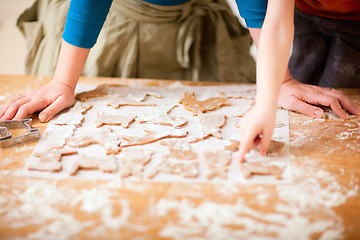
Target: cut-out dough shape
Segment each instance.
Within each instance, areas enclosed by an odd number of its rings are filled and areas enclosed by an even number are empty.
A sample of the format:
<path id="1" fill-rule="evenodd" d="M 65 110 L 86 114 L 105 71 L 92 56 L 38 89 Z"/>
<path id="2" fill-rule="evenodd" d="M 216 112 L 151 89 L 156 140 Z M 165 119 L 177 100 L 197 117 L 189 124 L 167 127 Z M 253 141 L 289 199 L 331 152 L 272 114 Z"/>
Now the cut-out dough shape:
<path id="1" fill-rule="evenodd" d="M 123 178 L 131 176 L 134 176 L 140 179 L 142 179 L 143 176 L 144 166 L 151 161 L 151 158 L 154 153 L 153 151 L 145 149 L 133 149 L 129 148 L 131 149 L 125 149 L 121 152 L 120 157 L 121 162 L 122 164 L 122 168 L 121 177 Z"/>
<path id="2" fill-rule="evenodd" d="M 31 157 L 27 160 L 27 168 L 30 170 L 45 171 L 49 171 L 54 172 L 62 170 L 62 166 L 61 161 L 62 156 L 68 155 L 77 154 L 77 150 L 68 150 L 62 149 L 64 150 L 54 150 L 42 153 L 36 153 Z"/>
<path id="3" fill-rule="evenodd" d="M 184 109 L 192 112 L 194 116 L 209 111 L 215 110 L 223 106 L 227 106 L 231 105 L 225 98 L 217 97 L 206 99 L 208 100 L 200 101 L 196 100 L 194 92 L 185 92 L 181 97 L 179 103 L 183 105 Z"/>
<path id="4" fill-rule="evenodd" d="M 120 125 L 125 128 L 128 128 L 130 123 L 134 121 L 136 117 L 136 115 L 134 114 L 122 115 L 106 114 L 100 111 L 98 111 L 97 114 L 97 127 L 100 127 L 104 125 Z"/>
<path id="5" fill-rule="evenodd" d="M 43 152 L 49 151 L 53 149 L 59 149 L 63 147 L 66 143 L 66 139 L 72 137 L 74 134 L 76 127 L 77 126 L 71 125 L 52 125 L 51 128 L 47 129 L 43 135 L 41 136 L 40 143 L 40 148 L 37 148 L 38 151 Z"/>
<path id="6" fill-rule="evenodd" d="M 111 131 L 102 130 L 94 133 L 83 136 L 74 136 L 70 138 L 67 139 L 66 144 L 67 145 L 71 147 L 77 148 L 81 148 L 89 146 L 93 144 L 98 144 L 105 148 L 107 154 L 115 154 L 119 152 L 120 152 L 121 148 L 120 147 L 121 140 Z"/>
<path id="7" fill-rule="evenodd" d="M 116 157 L 113 155 L 107 155 L 103 157 L 95 156 L 87 156 L 89 155 L 80 154 L 79 157 L 74 160 L 70 168 L 70 175 L 75 175 L 80 169 L 91 170 L 99 170 L 103 172 L 110 172 L 108 173 L 116 172 L 118 168 L 118 163 L 117 165 Z"/>
<path id="8" fill-rule="evenodd" d="M 69 109 L 69 111 L 60 115 L 54 122 L 55 125 L 73 125 L 78 127 L 82 125 L 82 122 L 84 118 L 84 114 L 92 107 L 92 105 L 87 103 L 83 103 L 77 102 L 73 107 Z"/>
<path id="9" fill-rule="evenodd" d="M 158 106 L 154 108 L 143 116 L 136 118 L 136 121 L 140 123 L 150 123 L 164 125 L 168 126 L 172 126 L 176 128 L 179 128 L 185 125 L 187 122 L 186 118 L 182 117 L 172 117 L 168 115 L 171 111 L 177 105 L 170 105 L 168 106 Z"/>
<path id="10" fill-rule="evenodd" d="M 223 179 L 227 178 L 228 167 L 231 162 L 232 157 L 231 152 L 227 151 L 218 151 L 214 152 L 210 151 L 206 151 L 202 153 L 203 164 L 204 163 L 206 167 L 206 176 L 208 179 L 212 179 L 217 176 Z"/>
<path id="11" fill-rule="evenodd" d="M 198 117 L 198 121 L 202 132 L 200 138 L 195 139 L 195 141 L 198 141 L 206 138 L 210 136 L 212 136 L 218 139 L 222 139 L 221 133 L 221 129 L 224 125 L 226 120 L 226 116 L 222 115 L 214 114 L 199 114 Z"/>
<path id="12" fill-rule="evenodd" d="M 175 161 L 167 156 L 163 156 L 161 160 L 161 161 L 151 173 L 146 177 L 151 178 L 152 178 L 156 176 L 156 175 L 160 173 L 173 174 L 186 178 L 195 178 L 199 176 L 199 165 L 197 161 L 189 161 L 183 162 Z"/>
<path id="13" fill-rule="evenodd" d="M 275 165 L 260 163 L 262 162 L 253 162 L 251 163 L 247 162 L 242 164 L 241 165 L 241 173 L 242 171 L 244 178 L 249 178 L 253 175 L 271 175 L 275 177 L 277 179 L 281 179 L 284 168 Z"/>
<path id="14" fill-rule="evenodd" d="M 123 136 L 122 138 L 128 142 L 123 142 L 121 143 L 121 147 L 126 147 L 131 146 L 142 145 L 150 143 L 166 138 L 179 138 L 186 137 L 188 133 L 187 131 L 181 130 L 174 130 L 172 131 L 164 130 L 158 133 L 153 131 L 147 130 L 143 130 L 147 133 L 143 136 Z"/>
<path id="15" fill-rule="evenodd" d="M 161 141 L 160 144 L 163 145 L 167 146 L 169 151 L 169 157 L 171 158 L 185 160 L 194 160 L 198 158 L 197 153 L 192 151 L 191 148 L 190 143 L 185 140 L 169 140 L 165 141 Z"/>
<path id="16" fill-rule="evenodd" d="M 267 155 L 276 157 L 284 155 L 283 154 L 283 149 L 285 145 L 285 143 L 284 142 L 280 142 L 275 140 L 271 140 L 269 146 Z M 225 150 L 236 151 L 238 151 L 240 146 L 240 141 L 230 139 L 230 144 L 224 147 Z"/>

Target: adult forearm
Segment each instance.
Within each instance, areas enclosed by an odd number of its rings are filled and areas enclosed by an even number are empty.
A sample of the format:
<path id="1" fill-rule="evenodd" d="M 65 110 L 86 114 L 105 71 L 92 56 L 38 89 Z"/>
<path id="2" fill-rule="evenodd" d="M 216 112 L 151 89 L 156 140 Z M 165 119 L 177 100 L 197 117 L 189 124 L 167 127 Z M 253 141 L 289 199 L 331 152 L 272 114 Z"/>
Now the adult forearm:
<path id="1" fill-rule="evenodd" d="M 74 46 L 70 44 L 63 40 L 54 77 L 54 80 L 66 85 L 72 89 L 75 90 L 76 85 L 80 76 L 85 63 L 89 53 L 90 49 L 82 48 Z"/>

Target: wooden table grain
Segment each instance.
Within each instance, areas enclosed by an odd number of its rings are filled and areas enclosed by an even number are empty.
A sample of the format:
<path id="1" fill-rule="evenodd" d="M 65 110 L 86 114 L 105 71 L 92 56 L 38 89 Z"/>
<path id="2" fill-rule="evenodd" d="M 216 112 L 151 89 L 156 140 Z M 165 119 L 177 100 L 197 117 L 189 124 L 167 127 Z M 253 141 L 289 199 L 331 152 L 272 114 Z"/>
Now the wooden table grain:
<path id="1" fill-rule="evenodd" d="M 28 177 L 21 174 L 25 160 L 31 153 L 37 142 L 23 144 L 0 150 L 0 239 L 28 238 L 33 239 L 253 239 L 360 239 L 360 194 L 358 189 L 360 177 L 360 117 L 353 116 L 347 120 L 336 119 L 329 110 L 327 116 L 321 120 L 316 120 L 294 112 L 289 112 L 290 138 L 290 162 L 293 179 L 292 183 L 279 185 L 261 184 L 201 183 L 197 184 L 179 183 L 163 183 L 89 180 L 75 179 L 57 180 Z M 0 76 L 0 105 L 9 95 L 35 89 L 47 83 L 52 78 L 37 76 Z M 93 78 L 81 78 L 79 82 L 89 84 L 112 83 L 128 85 L 155 86 L 166 85 L 174 81 L 143 79 Z M 360 105 L 360 89 L 342 89 L 342 91 Z M 34 113 L 32 125 L 44 131 L 47 123 L 40 123 Z M 191 85 L 201 84 L 186 82 Z M 200 83 L 204 85 L 211 83 Z"/>

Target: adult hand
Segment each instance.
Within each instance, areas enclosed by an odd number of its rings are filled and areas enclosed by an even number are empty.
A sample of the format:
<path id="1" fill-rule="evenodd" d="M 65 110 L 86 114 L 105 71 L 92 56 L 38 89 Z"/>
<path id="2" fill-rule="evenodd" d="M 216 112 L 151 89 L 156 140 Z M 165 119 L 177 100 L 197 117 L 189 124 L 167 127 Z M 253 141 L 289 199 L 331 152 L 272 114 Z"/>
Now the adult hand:
<path id="1" fill-rule="evenodd" d="M 304 114 L 310 116 L 317 118 L 321 118 L 323 114 L 323 110 L 319 107 L 313 105 L 319 105 L 331 107 L 334 112 L 340 117 L 344 119 L 348 118 L 348 114 L 346 111 L 352 114 L 356 115 L 360 115 L 360 107 L 357 105 L 341 92 L 334 89 L 328 88 L 324 88 L 312 85 L 304 84 L 297 81 L 292 79 L 282 84 L 278 100 L 278 104 L 283 108 L 290 110 L 296 111 Z"/>
<path id="2" fill-rule="evenodd" d="M 245 160 L 244 156 L 250 149 L 255 147 L 260 144 L 260 153 L 265 156 L 269 147 L 271 138 L 274 128 L 275 121 L 276 115 L 276 106 L 272 107 L 262 106 L 255 105 L 241 120 L 239 125 L 241 133 L 241 142 L 239 150 L 239 158 L 240 162 L 244 162 Z"/>
<path id="3" fill-rule="evenodd" d="M 0 121 L 15 119 L 22 119 L 27 117 L 27 115 L 31 114 L 37 111 L 41 111 L 39 118 L 41 122 L 46 122 L 50 120 L 58 113 L 62 110 L 74 104 L 75 100 L 74 93 L 74 89 L 69 86 L 55 80 L 53 80 L 43 87 L 39 89 L 31 91 L 25 94 L 18 94 L 13 96 L 9 98 L 5 104 L 0 108 Z"/>

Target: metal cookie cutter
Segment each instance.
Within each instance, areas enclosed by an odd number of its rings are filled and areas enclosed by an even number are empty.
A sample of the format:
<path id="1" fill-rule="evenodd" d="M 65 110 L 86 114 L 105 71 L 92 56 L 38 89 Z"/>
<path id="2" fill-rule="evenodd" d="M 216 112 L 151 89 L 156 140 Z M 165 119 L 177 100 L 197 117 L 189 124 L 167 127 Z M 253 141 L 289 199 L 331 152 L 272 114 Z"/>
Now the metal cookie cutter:
<path id="1" fill-rule="evenodd" d="M 0 122 L 0 148 L 4 148 L 23 143 L 39 139 L 41 135 L 40 133 L 40 129 L 36 128 L 32 128 L 32 119 L 30 118 L 26 118 L 28 119 L 16 120 L 4 121 Z M 19 129 L 24 127 L 27 133 L 16 137 L 12 137 L 11 133 L 7 130 L 10 129 Z"/>

